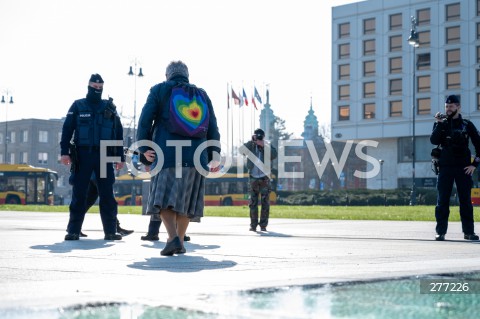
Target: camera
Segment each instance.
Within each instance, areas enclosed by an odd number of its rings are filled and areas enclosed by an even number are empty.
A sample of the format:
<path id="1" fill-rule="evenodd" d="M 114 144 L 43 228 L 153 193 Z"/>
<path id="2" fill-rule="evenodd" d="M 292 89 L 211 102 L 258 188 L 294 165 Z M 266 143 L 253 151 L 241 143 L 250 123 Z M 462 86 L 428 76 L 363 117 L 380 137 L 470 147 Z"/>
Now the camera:
<path id="1" fill-rule="evenodd" d="M 263 140 L 264 136 L 261 134 L 256 134 L 252 135 L 252 140 L 254 141 L 259 140 Z"/>
<path id="2" fill-rule="evenodd" d="M 441 113 L 436 116 L 434 117 L 438 119 L 446 120 L 448 116 L 445 114 Z"/>

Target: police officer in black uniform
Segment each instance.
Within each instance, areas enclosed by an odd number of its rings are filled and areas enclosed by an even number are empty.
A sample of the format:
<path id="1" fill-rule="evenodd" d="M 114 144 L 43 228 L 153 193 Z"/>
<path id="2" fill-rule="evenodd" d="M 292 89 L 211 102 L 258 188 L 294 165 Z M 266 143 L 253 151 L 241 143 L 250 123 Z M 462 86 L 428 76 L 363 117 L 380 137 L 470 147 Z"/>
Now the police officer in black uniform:
<path id="1" fill-rule="evenodd" d="M 437 187 L 438 193 L 437 204 L 435 210 L 435 215 L 437 223 L 436 228 L 436 240 L 443 241 L 447 232 L 449 213 L 450 213 L 449 204 L 454 182 L 455 183 L 460 204 L 460 213 L 463 233 L 466 240 L 477 240 L 480 238 L 474 232 L 474 228 L 473 207 L 471 201 L 472 175 L 480 160 L 480 136 L 476 128 L 472 122 L 462 118 L 460 113 L 461 107 L 459 99 L 456 95 L 449 95 L 445 102 L 445 115 L 439 112 L 435 115 L 436 121 L 433 127 L 433 131 L 430 138 L 431 143 L 435 145 L 440 145 L 440 154 L 437 154 L 438 158 L 438 168 Z M 468 148 L 470 138 L 475 149 L 476 155 L 475 159 L 471 161 L 471 152 Z"/>
<path id="2" fill-rule="evenodd" d="M 71 159 L 69 153 L 70 142 L 72 138 L 76 148 L 78 169 L 73 180 L 73 189 L 72 200 L 70 204 L 70 216 L 65 240 L 78 240 L 86 211 L 86 201 L 87 191 L 91 176 L 95 172 L 100 200 L 99 204 L 101 218 L 105 235 L 104 240 L 120 240 L 123 236 L 116 234 L 117 212 L 117 204 L 113 192 L 113 184 L 115 180 L 113 163 L 107 163 L 106 176 L 101 176 L 100 140 L 114 140 L 123 141 L 123 128 L 115 107 L 111 100 L 102 100 L 103 80 L 99 74 L 92 74 L 90 79 L 86 98 L 77 100 L 73 103 L 68 112 L 63 127 L 60 145 L 61 149 L 61 162 L 66 165 L 71 165 Z M 107 148 L 107 156 L 117 156 L 121 161 L 115 164 L 117 169 L 122 169 L 125 159 L 122 146 Z"/>

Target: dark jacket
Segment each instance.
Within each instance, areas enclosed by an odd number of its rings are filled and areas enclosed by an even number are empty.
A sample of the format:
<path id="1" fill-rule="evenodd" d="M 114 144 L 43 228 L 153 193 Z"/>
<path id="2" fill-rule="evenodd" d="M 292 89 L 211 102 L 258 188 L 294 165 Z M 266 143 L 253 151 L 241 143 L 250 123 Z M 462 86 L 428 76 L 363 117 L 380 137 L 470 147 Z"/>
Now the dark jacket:
<path id="1" fill-rule="evenodd" d="M 77 147 L 100 147 L 100 140 L 117 140 L 122 141 L 122 146 L 111 148 L 110 146 L 108 154 L 111 156 L 120 156 L 122 163 L 125 159 L 123 149 L 123 128 L 115 106 L 110 100 L 103 100 L 99 103 L 95 104 L 90 102 L 85 98 L 74 101 L 67 114 L 62 130 L 62 135 L 60 143 L 61 151 L 61 155 L 69 155 L 69 148 L 72 137 L 74 142 Z"/>
<path id="2" fill-rule="evenodd" d="M 459 114 L 459 118 L 455 119 L 448 118 L 442 122 L 435 122 L 433 128 L 430 140 L 432 144 L 441 146 L 441 154 L 439 160 L 439 166 L 456 166 L 465 167 L 471 165 L 478 166 L 478 161 L 473 161 L 472 163 L 470 150 L 468 146 L 470 138 L 475 149 L 477 159 L 480 155 L 480 136 L 476 128 L 472 122 L 465 119 Z"/>
<path id="3" fill-rule="evenodd" d="M 256 154 L 256 150 L 257 146 L 255 142 L 251 140 L 246 143 L 245 143 L 239 148 L 239 152 L 243 155 L 247 155 L 246 149 L 247 150 L 251 152 L 251 153 Z M 271 156 L 270 161 L 274 160 L 278 156 L 277 151 L 275 147 L 269 143 L 270 151 L 271 149 L 270 154 Z M 247 168 L 249 172 L 251 172 L 255 165 L 254 164 L 247 156 Z M 265 158 L 259 158 L 264 162 L 265 162 Z M 263 149 L 260 149 L 262 153 L 263 153 Z"/>
<path id="4" fill-rule="evenodd" d="M 164 159 L 163 168 L 176 167 L 175 147 L 166 145 L 168 140 L 191 141 L 191 146 L 182 146 L 182 162 L 178 164 L 184 167 L 194 167 L 194 155 L 195 151 L 199 145 L 208 140 L 220 141 L 220 136 L 214 111 L 211 101 L 208 96 L 204 91 L 209 110 L 209 123 L 206 138 L 191 138 L 168 132 L 166 124 L 169 118 L 169 99 L 172 88 L 179 82 L 184 83 L 189 83 L 188 79 L 182 76 L 176 76 L 170 80 L 163 82 L 152 87 L 142 110 L 139 120 L 137 134 L 137 141 L 147 140 L 151 140 L 159 146 L 163 153 Z M 207 164 L 213 159 L 213 152 L 220 152 L 220 147 L 212 146 L 202 151 L 200 158 L 200 162 L 207 171 Z M 143 153 L 149 148 L 141 146 L 140 151 Z"/>

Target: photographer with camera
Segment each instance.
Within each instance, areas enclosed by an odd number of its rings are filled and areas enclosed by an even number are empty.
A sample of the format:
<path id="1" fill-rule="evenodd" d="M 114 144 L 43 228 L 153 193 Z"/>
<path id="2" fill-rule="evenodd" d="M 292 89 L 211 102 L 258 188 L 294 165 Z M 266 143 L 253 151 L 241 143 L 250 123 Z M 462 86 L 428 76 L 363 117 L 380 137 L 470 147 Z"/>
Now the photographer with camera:
<path id="1" fill-rule="evenodd" d="M 255 130 L 251 140 L 241 146 L 239 152 L 244 155 L 247 155 L 247 150 L 256 157 L 253 162 L 251 158 L 247 157 L 247 168 L 249 172 L 250 196 L 250 203 L 249 201 L 251 223 L 250 224 L 250 231 L 256 231 L 257 225 L 260 225 L 262 231 L 266 231 L 268 223 L 270 208 L 269 197 L 271 189 L 270 182 L 270 177 L 265 174 L 259 167 L 261 162 L 265 163 L 265 148 L 269 148 L 270 159 L 266 159 L 270 161 L 270 162 L 277 157 L 277 151 L 269 142 L 264 140 L 265 132 L 260 128 Z M 260 222 L 258 219 L 258 213 L 259 195 L 261 198 L 261 209 Z"/>
<path id="2" fill-rule="evenodd" d="M 450 212 L 449 205 L 454 182 L 455 183 L 460 204 L 460 213 L 463 233 L 466 240 L 477 240 L 480 238 L 474 232 L 474 228 L 473 207 L 471 201 L 472 175 L 480 161 L 480 136 L 476 128 L 472 122 L 462 118 L 460 113 L 461 107 L 459 99 L 456 95 L 449 95 L 445 102 L 445 115 L 439 112 L 435 116 L 435 121 L 430 139 L 431 143 L 438 146 L 432 151 L 432 155 L 438 164 L 437 191 L 438 191 L 437 202 L 435 209 L 435 215 L 437 223 L 435 240 L 439 241 L 443 241 L 447 232 L 449 214 Z M 471 153 L 469 149 L 469 140 L 470 138 L 475 149 L 476 155 L 475 159 L 471 161 Z"/>

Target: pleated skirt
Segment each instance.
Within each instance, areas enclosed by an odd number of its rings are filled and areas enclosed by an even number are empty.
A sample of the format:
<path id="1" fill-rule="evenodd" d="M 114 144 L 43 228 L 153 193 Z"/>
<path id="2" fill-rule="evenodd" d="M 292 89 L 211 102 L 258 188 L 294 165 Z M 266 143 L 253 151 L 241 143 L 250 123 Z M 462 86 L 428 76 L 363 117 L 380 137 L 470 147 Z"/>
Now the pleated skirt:
<path id="1" fill-rule="evenodd" d="M 179 214 L 187 216 L 193 222 L 200 222 L 201 217 L 203 217 L 204 207 L 205 177 L 199 173 L 194 167 L 181 167 L 181 178 L 175 178 L 175 167 L 163 169 L 156 175 L 151 180 L 150 190 L 147 205 L 146 214 L 153 215 L 159 215 L 162 209 L 171 209 Z M 155 218 L 160 216 L 151 216 Z"/>

